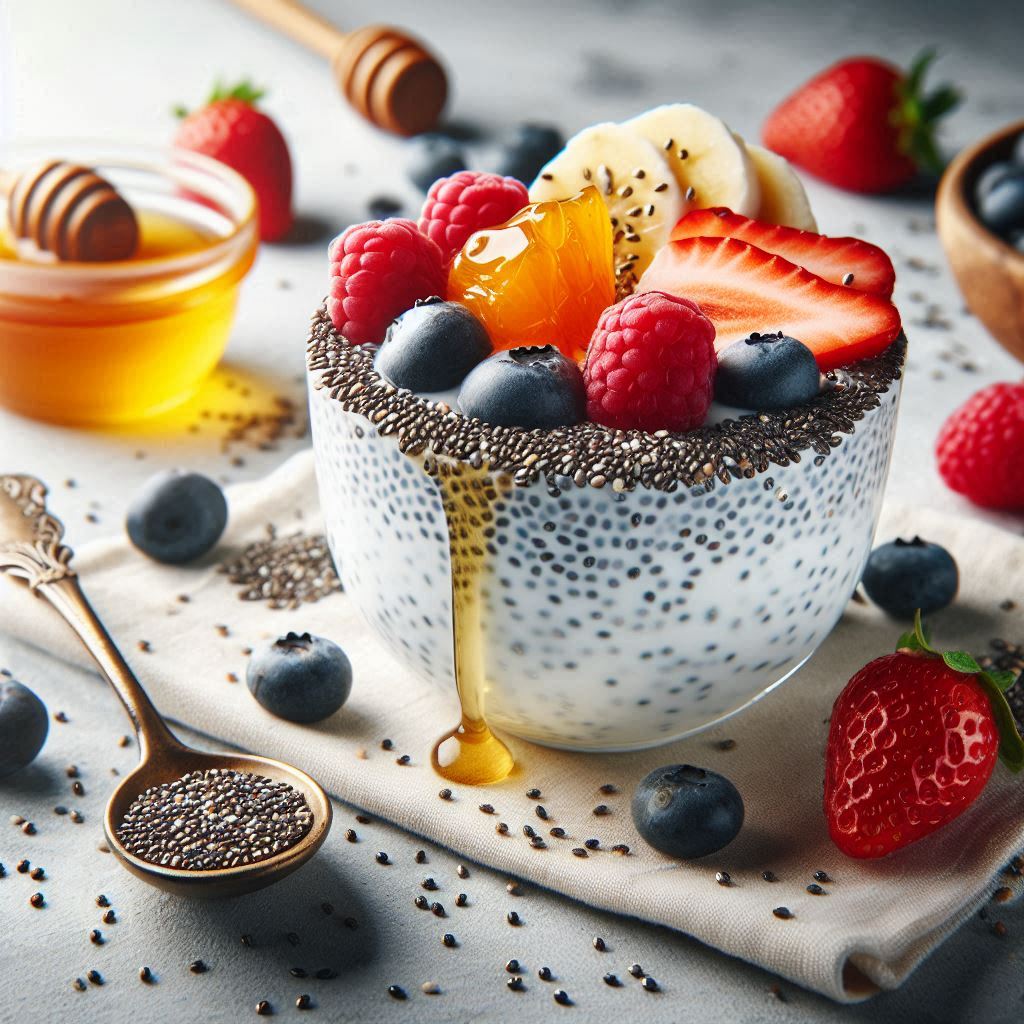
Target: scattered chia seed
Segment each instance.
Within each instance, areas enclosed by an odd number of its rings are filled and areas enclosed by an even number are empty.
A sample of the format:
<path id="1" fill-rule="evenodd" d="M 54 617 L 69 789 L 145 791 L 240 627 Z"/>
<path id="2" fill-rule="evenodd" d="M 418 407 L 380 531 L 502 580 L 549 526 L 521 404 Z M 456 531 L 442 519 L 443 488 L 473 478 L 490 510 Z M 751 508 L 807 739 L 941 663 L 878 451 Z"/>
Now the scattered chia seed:
<path id="1" fill-rule="evenodd" d="M 313 1006 L 310 994 L 303 993 L 296 998 L 295 1005 L 298 1010 L 310 1010 Z"/>
<path id="2" fill-rule="evenodd" d="M 16 871 L 23 874 L 28 873 L 30 869 L 30 861 L 26 859 L 22 859 L 16 863 Z"/>
<path id="3" fill-rule="evenodd" d="M 599 786 L 599 792 L 605 795 L 609 795 L 617 793 L 617 787 L 613 784 L 607 783 Z"/>
<path id="4" fill-rule="evenodd" d="M 479 805 L 479 809 L 482 813 L 487 814 L 494 814 L 495 812 L 494 806 L 488 803 L 483 804 Z"/>
<path id="5" fill-rule="evenodd" d="M 390 738 L 386 738 L 382 740 L 380 745 L 382 750 L 387 751 L 392 750 L 394 745 L 392 740 Z"/>
<path id="6" fill-rule="evenodd" d="M 16 814 L 11 816 L 10 821 L 13 826 L 21 826 L 26 820 L 22 815 Z"/>
<path id="7" fill-rule="evenodd" d="M 459 907 L 465 907 L 468 902 L 468 897 L 466 893 L 459 893 L 456 898 L 455 904 Z"/>
<path id="8" fill-rule="evenodd" d="M 209 969 L 203 960 L 198 959 L 189 964 L 189 971 L 192 973 L 197 975 L 206 973 Z"/>
<path id="9" fill-rule="evenodd" d="M 443 800 L 448 801 L 452 800 L 453 795 L 451 789 L 446 787 L 439 791 L 438 796 Z"/>
<path id="10" fill-rule="evenodd" d="M 543 966 L 538 969 L 538 976 L 540 980 L 547 982 L 553 981 L 554 977 L 553 973 L 550 968 L 551 967 Z"/>
<path id="11" fill-rule="evenodd" d="M 1007 926 L 1001 921 L 995 921 L 991 928 L 992 932 L 998 937 L 1002 938 L 1006 936 L 1008 932 Z"/>
<path id="12" fill-rule="evenodd" d="M 461 864 L 457 866 L 456 873 L 460 879 L 464 879 L 468 878 L 470 873 L 468 868 L 465 865 Z"/>
<path id="13" fill-rule="evenodd" d="M 376 855 L 375 859 L 379 864 L 386 865 L 390 863 L 389 858 L 387 853 L 383 851 L 379 851 Z"/>
<path id="14" fill-rule="evenodd" d="M 762 872 L 762 877 L 764 881 L 771 883 L 778 881 L 777 877 L 773 871 L 767 869 Z"/>
<path id="15" fill-rule="evenodd" d="M 565 990 L 559 989 L 553 993 L 553 1000 L 560 1005 L 567 1006 L 572 1005 L 572 1000 L 568 993 Z"/>
<path id="16" fill-rule="evenodd" d="M 643 978 L 641 983 L 643 988 L 647 991 L 651 992 L 655 992 L 659 991 L 659 984 L 654 978 L 648 975 Z"/>
<path id="17" fill-rule="evenodd" d="M 528 824 L 523 826 L 523 834 L 528 838 L 534 838 L 537 834 L 535 830 L 531 825 Z"/>
<path id="18" fill-rule="evenodd" d="M 101 893 L 97 896 L 95 901 L 97 906 L 104 908 L 109 907 L 110 903 L 109 899 L 106 895 Z"/>
<path id="19" fill-rule="evenodd" d="M 104 979 L 102 975 L 98 970 L 90 969 L 87 973 L 86 977 L 90 983 L 101 987 L 104 983 Z"/>
<path id="20" fill-rule="evenodd" d="M 602 952 L 606 951 L 607 947 L 604 938 L 597 936 L 592 939 L 592 944 L 595 950 Z"/>
<path id="21" fill-rule="evenodd" d="M 433 915 L 440 918 L 446 918 L 446 912 L 444 906 L 438 902 L 433 902 L 430 908 Z"/>
<path id="22" fill-rule="evenodd" d="M 308 977 L 308 973 L 303 967 L 293 967 L 289 969 L 289 974 L 296 979 L 304 979 Z"/>
<path id="23" fill-rule="evenodd" d="M 42 892 L 37 892 L 30 895 L 29 902 L 32 907 L 36 909 L 42 909 L 45 905 L 45 898 Z"/>
<path id="24" fill-rule="evenodd" d="M 426 877 L 421 883 L 422 888 L 427 891 L 435 891 L 439 889 L 439 887 L 436 882 L 432 877 Z"/>
<path id="25" fill-rule="evenodd" d="M 523 968 L 517 958 L 512 958 L 505 963 L 505 971 L 511 974 L 520 974 Z"/>
<path id="26" fill-rule="evenodd" d="M 425 896 L 421 895 L 417 895 L 414 899 L 414 905 L 419 909 L 424 910 L 429 909 L 429 902 Z"/>
<path id="27" fill-rule="evenodd" d="M 542 795 L 541 789 L 534 788 L 527 791 L 526 796 L 531 799 L 540 799 Z"/>
<path id="28" fill-rule="evenodd" d="M 818 870 L 814 872 L 813 877 L 816 882 L 825 883 L 830 883 L 832 880 L 828 874 L 828 873 L 822 870 Z"/>
<path id="29" fill-rule="evenodd" d="M 273 1009 L 270 1003 L 266 1000 L 260 1000 L 256 1005 L 255 1010 L 256 1014 L 262 1016 L 268 1016 L 273 1014 Z"/>
<path id="30" fill-rule="evenodd" d="M 726 871 L 718 871 L 715 875 L 715 879 L 718 884 L 722 886 L 729 886 L 732 884 L 731 875 Z"/>
<path id="31" fill-rule="evenodd" d="M 992 897 L 995 902 L 1004 903 L 1011 899 L 1014 891 L 1008 886 L 1001 886 L 995 890 Z"/>
<path id="32" fill-rule="evenodd" d="M 607 973 L 602 977 L 605 984 L 611 987 L 621 987 L 622 983 L 618 976 L 613 973 Z"/>
<path id="33" fill-rule="evenodd" d="M 519 913 L 513 910 L 506 915 L 508 923 L 513 926 L 519 926 L 523 923 Z"/>
<path id="34" fill-rule="evenodd" d="M 127 735 L 122 735 L 117 741 L 119 747 L 124 748 L 130 746 L 131 742 L 131 738 Z M 237 676 L 235 679 L 229 681 L 237 681 Z M 233 675 L 230 672 L 229 675 Z"/>
<path id="35" fill-rule="evenodd" d="M 67 777 L 73 779 L 79 777 L 80 772 L 77 766 L 72 764 L 65 767 L 65 773 Z"/>
<path id="36" fill-rule="evenodd" d="M 629 969 L 629 974 L 635 978 L 642 978 L 645 973 L 641 966 L 637 963 L 634 963 Z"/>
<path id="37" fill-rule="evenodd" d="M 26 821 L 21 827 L 21 831 L 26 835 L 36 835 L 37 829 L 34 823 L 30 821 Z"/>
<path id="38" fill-rule="evenodd" d="M 53 809 L 53 813 L 59 816 L 65 816 L 68 812 L 68 808 L 63 805 L 56 805 Z"/>
<path id="39" fill-rule="evenodd" d="M 80 780 L 75 780 L 71 786 L 73 794 L 78 797 L 83 797 L 85 794 L 85 790 L 83 785 Z"/>
<path id="40" fill-rule="evenodd" d="M 217 569 L 233 583 L 240 586 L 239 599 L 249 601 L 267 601 L 273 609 L 295 609 L 304 604 L 314 603 L 342 590 L 331 557 L 325 536 L 299 533 L 278 539 L 273 528 L 268 528 L 268 538 L 249 544 L 237 558 L 223 563 Z"/>
<path id="41" fill-rule="evenodd" d="M 535 812 L 537 817 L 545 821 L 548 817 L 548 813 L 546 809 L 543 805 L 538 804 L 535 808 Z"/>
<path id="42" fill-rule="evenodd" d="M 192 772 L 169 783 L 151 787 L 133 801 L 118 827 L 116 835 L 129 852 L 148 862 L 191 871 L 203 871 L 259 862 L 295 846 L 310 830 L 314 817 L 303 795 L 287 784 L 263 776 L 226 769 L 213 769 L 203 772 Z"/>
<path id="43" fill-rule="evenodd" d="M 584 845 L 587 849 L 592 851 L 600 848 L 600 841 L 596 838 L 590 838 L 584 841 Z"/>
<path id="44" fill-rule="evenodd" d="M 571 850 L 572 854 L 577 857 L 584 858 L 588 856 L 587 850 L 583 848 L 578 847 Z"/>
<path id="45" fill-rule="evenodd" d="M 427 862 L 427 856 L 425 851 L 421 849 L 417 851 L 414 858 L 416 863 L 422 864 Z"/>
<path id="46" fill-rule="evenodd" d="M 737 745 L 736 740 L 729 738 L 719 741 L 716 745 L 720 751 L 727 752 L 733 750 Z"/>
<path id="47" fill-rule="evenodd" d="M 351 829 L 346 830 L 345 837 L 348 842 L 353 843 L 357 842 L 358 838 L 357 834 L 355 830 L 350 828 Z"/>
<path id="48" fill-rule="evenodd" d="M 777 918 L 785 920 L 791 919 L 794 916 L 790 909 L 784 906 L 780 906 L 773 909 L 772 913 Z"/>
<path id="49" fill-rule="evenodd" d="M 102 945 L 105 941 L 101 931 L 98 929 L 91 929 L 89 937 L 91 942 L 96 945 Z"/>
<path id="50" fill-rule="evenodd" d="M 109 908 L 102 916 L 103 923 L 108 924 L 112 924 L 117 922 L 117 918 L 114 910 Z"/>
<path id="51" fill-rule="evenodd" d="M 818 896 L 826 894 L 826 890 L 820 885 L 816 883 L 812 883 L 806 886 L 806 891 L 810 894 Z"/>
<path id="52" fill-rule="evenodd" d="M 593 808 L 593 814 L 596 816 L 605 816 L 610 814 L 611 812 L 610 808 L 604 804 L 599 804 Z"/>
<path id="53" fill-rule="evenodd" d="M 445 933 L 442 937 L 442 944 L 448 948 L 453 948 L 457 946 L 457 941 L 455 937 L 452 933 Z"/>
<path id="54" fill-rule="evenodd" d="M 616 854 L 624 856 L 630 854 L 630 847 L 625 844 L 616 844 L 612 846 L 611 851 Z"/>
<path id="55" fill-rule="evenodd" d="M 72 810 L 69 816 L 70 820 L 74 823 L 79 824 L 84 822 L 84 817 L 80 811 L 76 810 Z"/>
<path id="56" fill-rule="evenodd" d="M 507 988 L 513 991 L 524 991 L 523 977 L 517 975 L 509 978 L 506 981 Z"/>
<path id="57" fill-rule="evenodd" d="M 86 982 L 80 977 L 73 980 L 72 986 L 75 990 L 81 992 L 86 990 Z"/>
<path id="58" fill-rule="evenodd" d="M 556 838 L 564 838 L 566 835 L 566 830 L 561 827 L 554 827 L 549 830 L 549 836 Z"/>
<path id="59" fill-rule="evenodd" d="M 152 984 L 154 980 L 154 977 L 150 967 L 144 966 L 139 969 L 138 976 L 141 981 L 147 984 Z"/>
<path id="60" fill-rule="evenodd" d="M 518 881 L 508 881 L 506 886 L 506 890 L 510 895 L 517 896 L 521 895 L 522 892 L 521 885 Z"/>
<path id="61" fill-rule="evenodd" d="M 30 873 L 30 878 L 37 881 L 41 881 L 46 877 L 45 870 L 41 867 L 35 867 Z"/>
<path id="62" fill-rule="evenodd" d="M 508 835 L 509 829 L 507 823 L 503 822 L 499 822 L 496 826 L 496 832 L 501 835 Z"/>
<path id="63" fill-rule="evenodd" d="M 430 981 L 432 982 L 424 982 L 421 986 L 421 990 L 424 994 L 431 995 L 437 995 L 441 993 L 441 988 L 439 983 Z"/>
<path id="64" fill-rule="evenodd" d="M 70 720 L 63 710 L 58 710 L 54 715 L 54 719 L 59 723 L 65 724 Z"/>
<path id="65" fill-rule="evenodd" d="M 334 908 L 332 904 L 328 902 L 321 902 L 321 910 L 324 914 L 328 916 L 333 915 L 334 911 Z"/>
<path id="66" fill-rule="evenodd" d="M 407 994 L 401 986 L 397 985 L 390 985 L 387 990 L 389 995 L 394 999 L 399 1000 L 407 1000 Z"/>

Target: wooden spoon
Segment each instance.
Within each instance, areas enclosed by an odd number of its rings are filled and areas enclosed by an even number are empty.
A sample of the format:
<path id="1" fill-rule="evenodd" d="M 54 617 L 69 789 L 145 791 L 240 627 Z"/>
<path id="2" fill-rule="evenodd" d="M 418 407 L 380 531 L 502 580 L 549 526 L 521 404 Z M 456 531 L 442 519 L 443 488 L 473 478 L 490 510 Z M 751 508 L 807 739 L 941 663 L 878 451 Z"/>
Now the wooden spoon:
<path id="1" fill-rule="evenodd" d="M 294 0 L 232 0 L 235 4 L 307 48 L 329 59 L 339 88 L 350 103 L 363 117 L 380 128 L 404 136 L 419 134 L 435 127 L 446 102 L 448 89 L 446 73 L 442 65 L 420 42 L 401 30 L 387 26 L 368 26 L 347 34 Z"/>
<path id="2" fill-rule="evenodd" d="M 73 552 L 62 543 L 63 525 L 45 510 L 46 487 L 37 479 L 22 475 L 0 475 L 0 570 L 26 583 L 32 592 L 46 598 L 82 640 L 120 698 L 135 728 L 140 748 L 140 765 L 123 779 L 108 800 L 104 821 L 106 840 L 119 861 L 132 873 L 163 890 L 190 897 L 221 897 L 239 895 L 276 882 L 309 860 L 324 842 L 332 821 L 332 804 L 320 786 L 306 774 L 282 762 L 250 755 L 204 753 L 187 747 L 173 736 L 87 601 L 69 564 Z M 151 786 L 173 781 L 190 772 L 204 772 L 213 769 L 250 772 L 291 786 L 304 796 L 314 818 L 309 831 L 294 845 L 273 856 L 247 864 L 208 870 L 188 870 L 158 865 L 135 856 L 118 840 L 117 829 L 133 800 Z"/>
<path id="3" fill-rule="evenodd" d="M 130 259 L 135 252 L 139 235 L 136 217 L 130 205 L 107 180 L 85 167 L 52 159 L 20 174 L 0 174 L 0 193 L 6 194 L 10 229 L 14 238 L 33 243 L 37 250 L 50 253 L 59 260 L 92 262 Z"/>

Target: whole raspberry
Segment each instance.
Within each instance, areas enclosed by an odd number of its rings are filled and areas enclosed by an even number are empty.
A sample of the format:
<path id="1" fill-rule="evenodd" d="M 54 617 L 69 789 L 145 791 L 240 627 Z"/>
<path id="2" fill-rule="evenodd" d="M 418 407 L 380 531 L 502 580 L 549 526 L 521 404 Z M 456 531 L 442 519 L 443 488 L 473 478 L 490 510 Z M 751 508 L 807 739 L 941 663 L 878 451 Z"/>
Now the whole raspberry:
<path id="1" fill-rule="evenodd" d="M 710 406 L 717 367 L 714 326 L 693 301 L 659 292 L 647 292 L 634 295 L 604 310 L 589 344 L 584 374 L 588 419 L 609 427 L 624 429 L 685 431 L 703 424 Z"/>
<path id="2" fill-rule="evenodd" d="M 439 179 L 431 186 L 424 204 L 419 222 L 419 230 L 439 246 L 446 261 L 459 251 L 473 232 L 503 223 L 529 203 L 527 188 L 517 179 L 489 173 L 462 171 L 448 177 Z"/>
<path id="3" fill-rule="evenodd" d="M 1024 384 L 999 383 L 980 390 L 948 418 L 941 429 L 935 446 L 939 471 L 948 486 L 983 507 L 1017 510 L 1024 508 Z"/>
<path id="4" fill-rule="evenodd" d="M 446 282 L 441 252 L 435 244 L 419 232 L 415 223 L 407 219 L 394 218 L 353 225 L 331 242 L 329 249 L 330 273 L 330 290 L 327 302 L 329 315 L 336 330 L 353 344 L 380 343 L 388 327 L 396 317 L 413 306 L 416 300 L 443 294 Z"/>

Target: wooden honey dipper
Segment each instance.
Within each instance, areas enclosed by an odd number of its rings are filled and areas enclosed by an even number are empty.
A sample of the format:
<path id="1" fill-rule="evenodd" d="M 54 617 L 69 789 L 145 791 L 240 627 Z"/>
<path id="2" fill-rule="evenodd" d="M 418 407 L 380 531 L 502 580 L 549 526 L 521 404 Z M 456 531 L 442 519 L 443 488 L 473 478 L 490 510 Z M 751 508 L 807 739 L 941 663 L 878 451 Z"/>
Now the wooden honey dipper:
<path id="1" fill-rule="evenodd" d="M 139 235 L 136 217 L 130 205 L 108 181 L 87 167 L 52 159 L 19 174 L 0 174 L 0 193 L 7 194 L 7 209 L 11 233 L 15 238 L 33 243 L 37 249 L 51 254 L 59 260 L 93 262 L 129 259 L 135 252 Z"/>
<path id="2" fill-rule="evenodd" d="M 422 133 L 435 127 L 447 99 L 447 78 L 443 66 L 421 43 L 401 30 L 387 26 L 370 26 L 346 33 L 294 0 L 232 0 L 235 4 L 309 49 L 329 59 L 339 88 L 352 106 L 371 123 L 390 132 L 406 136 Z"/>

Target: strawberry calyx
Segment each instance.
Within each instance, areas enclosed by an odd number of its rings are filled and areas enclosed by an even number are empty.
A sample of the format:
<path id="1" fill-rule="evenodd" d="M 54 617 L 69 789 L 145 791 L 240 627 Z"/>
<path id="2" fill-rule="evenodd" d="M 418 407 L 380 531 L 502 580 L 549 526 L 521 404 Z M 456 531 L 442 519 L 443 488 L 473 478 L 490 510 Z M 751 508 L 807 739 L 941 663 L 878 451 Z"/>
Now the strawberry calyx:
<path id="1" fill-rule="evenodd" d="M 215 83 L 206 101 L 207 106 L 220 101 L 229 100 L 237 100 L 254 106 L 261 99 L 267 94 L 264 90 L 256 86 L 249 80 L 245 79 L 233 86 L 225 86 L 219 78 Z M 190 112 L 183 104 L 178 104 L 173 109 L 174 116 L 180 119 L 187 117 Z"/>
<path id="2" fill-rule="evenodd" d="M 924 92 L 924 76 L 937 55 L 934 49 L 926 49 L 913 61 L 907 74 L 896 86 L 896 102 L 891 115 L 899 131 L 899 144 L 901 151 L 911 159 L 918 168 L 936 174 L 942 173 L 944 163 L 935 140 L 935 132 L 940 120 L 955 108 L 961 100 L 961 93 L 947 82 L 928 93 Z"/>
<path id="3" fill-rule="evenodd" d="M 947 667 L 958 673 L 975 676 L 988 697 L 992 708 L 993 717 L 1000 736 L 999 757 L 1010 770 L 1016 773 L 1024 769 L 1024 740 L 1018 730 L 1015 718 L 1005 696 L 1005 691 L 1015 684 L 1016 678 L 1014 672 L 983 669 L 971 654 L 961 651 L 940 651 L 932 646 L 929 634 L 922 621 L 921 612 L 916 610 L 913 629 L 901 635 L 897 644 L 897 651 L 903 653 L 914 653 L 941 659 Z"/>

